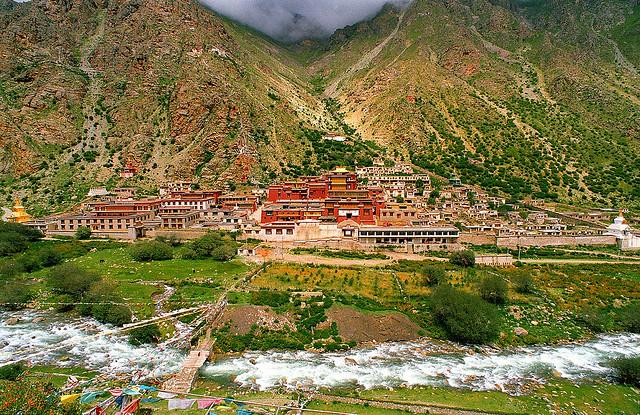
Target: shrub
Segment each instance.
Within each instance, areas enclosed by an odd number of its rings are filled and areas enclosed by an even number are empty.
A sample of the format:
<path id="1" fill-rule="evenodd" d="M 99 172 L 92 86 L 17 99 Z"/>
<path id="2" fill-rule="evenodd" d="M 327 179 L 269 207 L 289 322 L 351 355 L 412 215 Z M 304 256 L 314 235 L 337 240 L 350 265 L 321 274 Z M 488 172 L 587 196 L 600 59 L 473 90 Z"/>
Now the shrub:
<path id="1" fill-rule="evenodd" d="M 173 251 L 170 245 L 157 241 L 149 241 L 147 242 L 140 242 L 136 243 L 129 248 L 129 252 L 135 261 L 142 262 L 159 261 L 168 260 L 173 258 Z"/>
<path id="2" fill-rule="evenodd" d="M 577 320 L 588 328 L 592 331 L 596 333 L 600 333 L 606 331 L 609 324 L 609 320 L 606 314 L 602 311 L 592 307 L 586 307 L 578 311 L 577 316 Z"/>
<path id="3" fill-rule="evenodd" d="M 464 251 L 454 252 L 450 257 L 450 262 L 451 264 L 463 267 L 471 267 L 475 266 L 475 253 L 469 249 Z"/>
<path id="4" fill-rule="evenodd" d="M 0 380 L 16 381 L 25 372 L 26 368 L 22 363 L 7 364 L 9 365 L 0 366 Z"/>
<path id="5" fill-rule="evenodd" d="M 522 294 L 526 294 L 534 292 L 535 286 L 534 281 L 531 275 L 527 274 L 519 273 L 512 276 L 510 280 L 513 285 L 515 291 Z"/>
<path id="6" fill-rule="evenodd" d="M 40 263 L 43 267 L 51 267 L 59 264 L 62 260 L 62 255 L 54 249 L 50 248 L 45 248 L 40 250 L 36 254 L 38 259 Z"/>
<path id="7" fill-rule="evenodd" d="M 92 231 L 90 227 L 82 226 L 80 226 L 76 231 L 75 235 L 76 239 L 81 240 L 91 239 L 90 238 L 92 234 Z"/>
<path id="8" fill-rule="evenodd" d="M 621 315 L 622 323 L 626 330 L 635 333 L 640 333 L 640 303 L 636 302 L 631 304 L 624 309 Z"/>
<path id="9" fill-rule="evenodd" d="M 624 384 L 640 387 L 640 357 L 635 357 L 631 358 L 620 358 L 611 362 L 611 365 L 614 370 L 614 375 L 617 381 Z"/>
<path id="10" fill-rule="evenodd" d="M 506 281 L 501 276 L 495 275 L 488 275 L 481 280 L 478 287 L 481 297 L 486 301 L 495 304 L 505 304 L 508 299 L 508 287 Z"/>
<path id="11" fill-rule="evenodd" d="M 26 305 L 34 299 L 33 293 L 28 286 L 17 282 L 10 282 L 5 284 L 0 291 L 0 303 L 5 308 L 13 311 L 20 310 L 26 307 Z"/>
<path id="12" fill-rule="evenodd" d="M 99 276 L 75 265 L 69 263 L 60 265 L 51 269 L 48 276 L 47 282 L 54 292 L 62 294 L 67 294 L 75 300 L 81 299 L 84 294 L 90 289 L 92 285 L 100 280 Z"/>
<path id="13" fill-rule="evenodd" d="M 251 294 L 251 303 L 255 305 L 264 305 L 268 306 L 275 307 L 281 306 L 289 303 L 290 295 L 286 292 L 260 290 L 262 291 L 253 291 Z"/>
<path id="14" fill-rule="evenodd" d="M 441 268 L 434 266 L 428 265 L 423 268 L 421 272 L 422 274 L 422 281 L 423 285 L 428 286 L 434 286 L 446 281 L 447 276 L 445 271 Z"/>
<path id="15" fill-rule="evenodd" d="M 431 296 L 431 310 L 435 320 L 447 333 L 450 339 L 465 343 L 483 344 L 495 340 L 499 334 L 500 318 L 496 307 L 484 301 L 478 296 L 459 290 L 447 285 L 442 285 L 435 289 Z"/>
<path id="16" fill-rule="evenodd" d="M 24 415 L 79 415 L 82 413 L 78 402 L 66 405 L 62 405 L 59 398 L 54 398 L 58 393 L 58 389 L 52 383 L 44 383 L 27 379 L 23 379 L 13 382 L 0 382 L 0 389 L 2 392 L 2 398 L 0 401 L 0 414 L 5 415 L 13 415 L 17 414 Z"/>
<path id="17" fill-rule="evenodd" d="M 162 336 L 158 325 L 156 324 L 149 325 L 134 329 L 130 332 L 129 337 L 129 342 L 134 345 L 152 344 L 156 344 L 160 341 Z"/>
<path id="18" fill-rule="evenodd" d="M 86 293 L 85 298 L 86 303 L 78 307 L 78 311 L 85 316 L 91 316 L 100 322 L 117 326 L 121 326 L 131 321 L 132 314 L 128 307 L 120 304 L 124 300 L 117 294 L 115 283 L 107 281 L 99 281 L 92 286 L 89 292 Z"/>

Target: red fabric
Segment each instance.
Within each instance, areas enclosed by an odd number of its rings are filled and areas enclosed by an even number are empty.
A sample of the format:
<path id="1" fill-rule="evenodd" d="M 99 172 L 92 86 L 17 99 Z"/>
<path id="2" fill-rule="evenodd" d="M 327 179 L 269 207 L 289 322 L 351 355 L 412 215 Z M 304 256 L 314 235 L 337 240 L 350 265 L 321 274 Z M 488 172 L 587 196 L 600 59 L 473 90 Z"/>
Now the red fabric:
<path id="1" fill-rule="evenodd" d="M 130 403 L 124 408 L 119 412 L 115 414 L 118 415 L 131 415 L 133 414 L 139 409 L 140 405 L 140 399 L 136 399 Z"/>

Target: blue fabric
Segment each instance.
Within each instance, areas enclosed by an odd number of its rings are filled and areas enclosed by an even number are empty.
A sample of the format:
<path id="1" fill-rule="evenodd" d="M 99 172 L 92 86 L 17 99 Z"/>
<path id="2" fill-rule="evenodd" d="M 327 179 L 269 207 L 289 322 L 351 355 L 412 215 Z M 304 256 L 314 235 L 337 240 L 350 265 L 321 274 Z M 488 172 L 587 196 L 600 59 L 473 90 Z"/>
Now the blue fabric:
<path id="1" fill-rule="evenodd" d="M 141 393 L 132 389 L 125 388 L 122 392 L 124 396 L 125 395 L 134 396 L 141 395 Z"/>
<path id="2" fill-rule="evenodd" d="M 241 408 L 236 410 L 236 415 L 253 415 L 253 412 Z"/>
<path id="3" fill-rule="evenodd" d="M 156 403 L 161 401 L 163 399 L 150 397 L 148 398 L 143 398 L 141 399 L 141 403 Z"/>
<path id="4" fill-rule="evenodd" d="M 151 392 L 158 391 L 158 388 L 152 386 L 140 385 L 139 384 L 139 389 L 142 391 L 149 391 Z"/>
<path id="5" fill-rule="evenodd" d="M 121 406 L 123 402 L 124 398 L 124 395 L 120 395 L 122 396 L 118 396 L 115 400 L 115 404 L 118 406 Z"/>
<path id="6" fill-rule="evenodd" d="M 83 404 L 88 404 L 94 402 L 97 398 L 106 393 L 103 391 L 95 391 L 93 392 L 88 392 L 83 394 L 80 398 L 80 403 Z"/>

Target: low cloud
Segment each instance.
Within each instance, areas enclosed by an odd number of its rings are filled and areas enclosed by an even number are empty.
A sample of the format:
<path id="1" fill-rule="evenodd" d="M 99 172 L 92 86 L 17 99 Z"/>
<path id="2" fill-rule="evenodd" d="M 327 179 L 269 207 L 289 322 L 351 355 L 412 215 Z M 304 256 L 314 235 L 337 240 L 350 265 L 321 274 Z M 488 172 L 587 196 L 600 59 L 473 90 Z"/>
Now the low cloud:
<path id="1" fill-rule="evenodd" d="M 295 42 L 303 39 L 328 37 L 338 29 L 373 17 L 387 4 L 391 3 L 399 6 L 405 6 L 412 0 L 199 0 L 204 4 L 218 13 L 243 23 L 260 31 L 275 39 L 286 42 Z"/>

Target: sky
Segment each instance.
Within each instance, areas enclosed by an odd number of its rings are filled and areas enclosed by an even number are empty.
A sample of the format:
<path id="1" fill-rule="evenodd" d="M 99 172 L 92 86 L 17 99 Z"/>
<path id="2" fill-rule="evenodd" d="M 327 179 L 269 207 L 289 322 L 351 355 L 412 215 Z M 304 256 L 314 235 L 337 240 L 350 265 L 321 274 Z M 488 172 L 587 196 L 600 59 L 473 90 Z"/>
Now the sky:
<path id="1" fill-rule="evenodd" d="M 387 2 L 402 5 L 408 4 L 411 0 L 198 0 L 215 11 L 232 19 L 239 21 L 264 33 L 273 38 L 286 42 L 295 42 L 303 39 L 328 37 L 338 29 L 374 17 Z"/>

